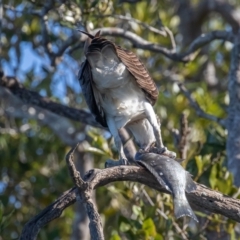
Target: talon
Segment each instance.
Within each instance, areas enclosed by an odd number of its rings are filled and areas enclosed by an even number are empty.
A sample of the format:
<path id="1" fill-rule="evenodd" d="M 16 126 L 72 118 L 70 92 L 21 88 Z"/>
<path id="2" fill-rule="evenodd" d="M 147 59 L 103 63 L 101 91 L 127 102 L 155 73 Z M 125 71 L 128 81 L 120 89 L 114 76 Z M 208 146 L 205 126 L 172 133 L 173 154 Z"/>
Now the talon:
<path id="1" fill-rule="evenodd" d="M 168 156 L 170 158 L 175 159 L 176 157 L 176 153 L 172 151 L 169 151 L 166 147 L 158 148 L 154 147 L 150 149 L 149 152 L 150 152 L 162 155 Z"/>
<path id="2" fill-rule="evenodd" d="M 172 151 L 166 150 L 166 151 L 162 153 L 164 155 L 169 157 L 170 158 L 175 159 L 176 157 L 176 153 Z"/>
<path id="3" fill-rule="evenodd" d="M 107 160 L 106 160 L 105 164 L 105 168 L 109 168 L 115 166 L 114 163 L 116 161 L 109 159 Z"/>
<path id="4" fill-rule="evenodd" d="M 127 159 L 126 158 L 122 158 L 122 159 L 115 161 L 117 160 L 113 160 L 109 159 L 105 162 L 105 168 L 107 168 L 123 165 L 129 165 L 129 163 Z"/>

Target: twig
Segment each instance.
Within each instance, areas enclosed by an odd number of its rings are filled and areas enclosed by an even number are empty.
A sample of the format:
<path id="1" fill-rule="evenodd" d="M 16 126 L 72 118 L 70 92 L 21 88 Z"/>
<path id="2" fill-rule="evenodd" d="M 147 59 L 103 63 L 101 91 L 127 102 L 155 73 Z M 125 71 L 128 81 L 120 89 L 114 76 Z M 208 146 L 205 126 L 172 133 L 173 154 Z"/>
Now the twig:
<path id="1" fill-rule="evenodd" d="M 168 27 L 164 27 L 165 30 L 169 36 L 171 41 L 172 47 L 173 52 L 176 52 L 176 43 L 172 32 Z"/>
<path id="2" fill-rule="evenodd" d="M 221 125 L 221 126 L 226 127 L 226 121 L 211 114 L 206 113 L 199 105 L 188 90 L 180 80 L 181 77 L 176 74 L 171 74 L 166 71 L 164 74 L 167 78 L 169 78 L 172 82 L 177 83 L 181 91 L 185 96 L 188 100 L 190 104 L 195 110 L 198 116 L 202 117 L 203 118 L 208 119 L 212 121 L 216 122 Z"/>
<path id="3" fill-rule="evenodd" d="M 175 221 L 171 222 L 173 223 L 173 225 L 177 231 L 181 236 L 183 240 L 188 240 L 188 238 L 184 230 L 180 228 L 177 222 Z"/>
<path id="4" fill-rule="evenodd" d="M 162 30 L 160 30 L 145 23 L 137 19 L 131 17 L 120 15 L 112 14 L 114 15 L 109 14 L 107 15 L 94 15 L 94 17 L 101 18 L 105 17 L 106 18 L 111 17 L 117 19 L 123 20 L 125 21 L 134 22 L 153 32 L 163 36 L 165 37 L 167 36 L 167 32 L 166 29 Z"/>
<path id="5" fill-rule="evenodd" d="M 148 201 L 151 206 L 155 206 L 155 205 L 152 200 L 150 196 L 148 194 L 144 188 L 144 184 L 142 189 L 141 189 L 143 194 Z M 161 216 L 165 218 L 166 219 L 168 219 L 167 215 L 162 211 L 158 208 L 156 210 L 159 214 Z"/>
<path id="6" fill-rule="evenodd" d="M 198 116 L 208 119 L 212 121 L 216 122 L 225 127 L 225 122 L 224 120 L 213 115 L 207 113 L 203 111 L 199 105 L 191 95 L 191 94 L 186 88 L 183 84 L 179 82 L 177 83 L 182 93 L 186 96 L 190 103 L 190 104 L 195 110 Z"/>
<path id="7" fill-rule="evenodd" d="M 177 130 L 179 129 L 173 129 L 172 131 L 174 135 L 174 143 L 176 147 L 179 151 L 180 158 L 182 159 L 186 159 L 187 157 L 188 140 L 188 136 L 190 132 L 189 128 L 188 127 L 188 123 L 186 114 L 182 113 L 184 114 L 181 114 L 180 123 L 180 131 Z"/>

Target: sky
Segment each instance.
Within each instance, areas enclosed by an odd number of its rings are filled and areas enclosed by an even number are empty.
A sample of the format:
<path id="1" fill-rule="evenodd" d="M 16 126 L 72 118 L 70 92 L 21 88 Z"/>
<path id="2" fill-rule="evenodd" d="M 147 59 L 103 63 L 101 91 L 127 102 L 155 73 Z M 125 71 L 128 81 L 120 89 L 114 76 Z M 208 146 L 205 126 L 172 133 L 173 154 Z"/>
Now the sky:
<path id="1" fill-rule="evenodd" d="M 53 79 L 50 83 L 53 96 L 58 98 L 64 103 L 68 103 L 64 100 L 66 96 L 66 86 L 69 86 L 76 94 L 80 92 L 80 86 L 77 77 L 79 66 L 77 62 L 72 58 L 66 54 L 64 54 L 63 61 L 59 64 L 55 70 L 52 70 L 50 66 L 50 59 L 46 56 L 40 57 L 31 46 L 33 45 L 29 42 L 22 42 L 20 46 L 21 50 L 21 56 L 19 68 L 15 75 L 14 70 L 18 64 L 17 59 L 14 48 L 11 48 L 9 52 L 10 62 L 3 61 L 3 68 L 5 75 L 9 75 L 13 76 L 16 75 L 20 82 L 24 82 L 25 76 L 29 71 L 33 70 L 34 74 L 39 79 L 34 79 L 33 86 L 34 87 L 40 83 L 42 79 L 46 78 L 46 74 L 43 70 L 42 67 L 50 71 L 54 71 Z M 46 95 L 46 92 L 43 90 L 39 93 L 44 96 Z"/>

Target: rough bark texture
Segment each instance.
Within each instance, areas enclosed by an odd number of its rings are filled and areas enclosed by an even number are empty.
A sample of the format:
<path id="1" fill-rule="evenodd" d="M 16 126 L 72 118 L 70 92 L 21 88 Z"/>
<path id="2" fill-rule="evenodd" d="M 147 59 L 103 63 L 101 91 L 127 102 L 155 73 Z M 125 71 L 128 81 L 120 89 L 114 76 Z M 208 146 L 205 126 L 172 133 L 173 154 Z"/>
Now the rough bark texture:
<path id="1" fill-rule="evenodd" d="M 70 174 L 73 181 L 77 188 L 77 193 L 78 199 L 84 206 L 88 216 L 90 223 L 89 221 L 89 226 L 91 238 L 93 240 L 104 240 L 103 229 L 101 219 L 93 200 L 91 199 L 93 189 L 94 189 L 90 182 L 84 181 L 81 177 L 80 173 L 77 170 L 74 163 L 74 152 L 78 146 L 77 144 L 77 147 L 71 149 L 69 153 L 67 154 L 66 159 Z"/>
<path id="2" fill-rule="evenodd" d="M 118 166 L 113 168 L 103 169 L 94 169 L 85 174 L 84 179 L 85 183 L 92 189 L 117 181 L 132 181 L 141 183 L 146 185 L 161 192 L 169 193 L 164 187 L 160 185 L 148 171 L 142 168 L 134 166 Z M 197 184 L 197 190 L 186 195 L 193 208 L 197 207 L 198 211 L 200 209 L 214 213 L 218 213 L 240 223 L 240 201 L 236 199 L 226 196 L 219 192 L 210 189 L 200 184 Z M 40 214 L 33 218 L 25 225 L 20 239 L 36 239 L 36 236 L 42 227 L 43 227 L 48 223 L 61 215 L 62 211 L 70 205 L 76 202 L 76 194 L 78 191 L 76 186 L 66 192 L 53 203 L 40 213 Z M 91 212 L 90 208 L 90 204 L 87 209 Z M 97 217 L 94 214 L 93 217 Z"/>
<path id="3" fill-rule="evenodd" d="M 71 236 L 71 240 L 77 240 L 81 239 L 82 240 L 86 240 L 90 239 L 90 234 L 88 226 L 89 225 L 89 221 L 85 208 L 81 202 L 77 201 L 74 207 L 75 207 L 75 213 L 73 227 L 73 231 Z M 92 154 L 84 152 L 84 149 L 79 145 L 75 152 L 75 163 L 76 169 L 81 173 L 79 174 L 83 177 L 85 172 L 86 172 L 93 168 L 93 158 Z M 91 196 L 92 199 L 95 204 L 95 192 L 93 192 Z"/>
<path id="4" fill-rule="evenodd" d="M 234 177 L 234 183 L 238 186 L 240 186 L 240 31 L 236 37 L 235 45 L 232 50 L 231 63 L 229 78 L 228 88 L 229 92 L 230 100 L 228 111 L 228 121 L 227 126 L 228 132 L 227 145 L 228 169 L 233 173 Z"/>

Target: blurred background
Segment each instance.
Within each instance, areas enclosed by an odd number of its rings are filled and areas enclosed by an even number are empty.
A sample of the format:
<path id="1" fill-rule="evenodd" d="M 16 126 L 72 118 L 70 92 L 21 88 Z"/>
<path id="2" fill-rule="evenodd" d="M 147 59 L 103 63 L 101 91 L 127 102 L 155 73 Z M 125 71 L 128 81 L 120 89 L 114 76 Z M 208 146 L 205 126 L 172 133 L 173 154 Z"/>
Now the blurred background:
<path id="1" fill-rule="evenodd" d="M 177 151 L 178 147 L 174 143 L 173 129 L 180 129 L 180 120 L 183 113 L 187 117 L 189 132 L 185 148 L 186 152 L 184 166 L 192 174 L 195 181 L 233 197 L 240 198 L 238 188 L 233 186 L 233 177 L 227 168 L 226 147 L 227 132 L 225 127 L 218 122 L 199 117 L 179 87 L 177 81 L 183 83 L 187 90 L 203 111 L 222 119 L 228 117 L 226 112 L 229 102 L 229 95 L 227 89 L 232 43 L 222 40 L 215 40 L 199 49 L 189 63 L 169 59 L 160 52 L 143 49 L 122 34 L 114 34 L 118 29 L 131 32 L 148 41 L 168 49 L 174 49 L 178 52 L 184 52 L 194 40 L 202 34 L 218 30 L 233 31 L 238 28 L 240 20 L 239 0 L 222 1 L 218 0 L 178 0 L 77 0 L 73 1 L 57 0 L 42 1 L 34 0 L 0 0 L 0 67 L 6 76 L 14 76 L 27 89 L 38 92 L 42 96 L 64 105 L 88 111 L 77 77 L 80 65 L 84 58 L 83 49 L 85 38 L 76 29 L 88 30 L 102 29 L 105 36 L 123 47 L 135 52 L 144 63 L 158 86 L 160 94 L 155 109 L 162 122 L 162 133 L 165 145 L 171 150 Z M 0 86 L 0 239 L 18 239 L 25 223 L 51 203 L 62 193 L 73 186 L 65 162 L 65 156 L 71 147 L 80 142 L 75 158 L 77 167 L 83 173 L 92 168 L 103 168 L 105 159 L 118 157 L 110 134 L 104 130 L 71 120 L 34 105 L 24 102 L 5 87 Z M 196 231 L 186 228 L 186 222 L 173 218 L 173 206 L 171 196 L 157 192 L 137 183 L 127 182 L 118 182 L 97 189 L 95 193 L 96 202 L 103 221 L 105 237 L 112 240 L 125 239 L 239 239 L 239 229 L 235 222 L 217 214 L 195 211 L 201 223 Z M 49 224 L 39 233 L 38 239 L 83 239 L 89 239 L 88 223 L 84 210 L 76 204 L 67 208 L 60 217 Z"/>

